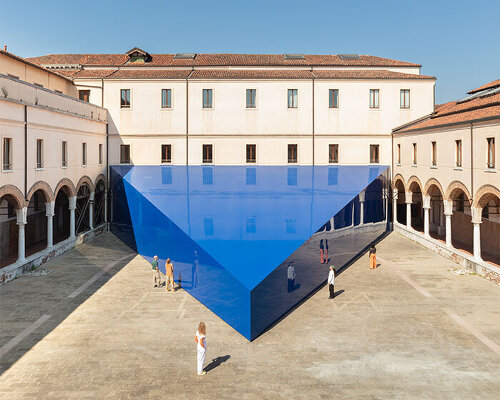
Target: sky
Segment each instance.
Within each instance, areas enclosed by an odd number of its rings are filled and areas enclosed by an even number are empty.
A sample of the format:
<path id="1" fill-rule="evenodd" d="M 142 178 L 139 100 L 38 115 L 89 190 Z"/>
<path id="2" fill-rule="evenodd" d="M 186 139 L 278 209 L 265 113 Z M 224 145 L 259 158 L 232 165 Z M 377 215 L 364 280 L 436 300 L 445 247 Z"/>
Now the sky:
<path id="1" fill-rule="evenodd" d="M 9 51 L 23 57 L 60 53 L 124 53 L 135 46 L 152 53 L 251 53 L 282 54 L 286 53 L 329 54 L 353 53 L 367 54 L 422 64 L 421 74 L 436 76 L 436 102 L 441 103 L 462 98 L 467 91 L 500 77 L 500 0 L 368 1 L 279 0 L 183 1 L 137 1 L 0 0 L 0 46 L 7 45 Z"/>

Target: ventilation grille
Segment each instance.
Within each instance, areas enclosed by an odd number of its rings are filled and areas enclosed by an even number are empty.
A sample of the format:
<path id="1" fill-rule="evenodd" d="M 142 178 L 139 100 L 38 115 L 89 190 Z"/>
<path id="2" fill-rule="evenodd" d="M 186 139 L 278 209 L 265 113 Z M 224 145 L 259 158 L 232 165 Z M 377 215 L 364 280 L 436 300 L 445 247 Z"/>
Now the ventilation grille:
<path id="1" fill-rule="evenodd" d="M 304 55 L 302 54 L 284 54 L 284 58 L 287 60 L 296 60 L 305 59 Z"/>

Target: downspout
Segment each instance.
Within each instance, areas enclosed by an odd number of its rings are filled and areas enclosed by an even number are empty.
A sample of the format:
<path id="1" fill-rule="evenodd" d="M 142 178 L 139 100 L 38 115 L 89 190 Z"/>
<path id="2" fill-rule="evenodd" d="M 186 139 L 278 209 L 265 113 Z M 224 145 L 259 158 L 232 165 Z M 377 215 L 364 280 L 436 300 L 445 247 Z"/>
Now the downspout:
<path id="1" fill-rule="evenodd" d="M 111 192 L 110 188 L 109 171 L 109 124 L 110 123 L 106 122 L 106 179 L 107 183 L 106 188 L 107 193 L 106 200 L 108 204 L 106 205 L 108 211 L 106 217 L 107 217 L 106 224 L 106 230 L 109 231 L 109 226 L 110 206 L 111 200 L 110 202 Z"/>
<path id="2" fill-rule="evenodd" d="M 194 71 L 194 67 L 193 66 L 191 71 L 186 78 L 186 119 L 185 123 L 186 127 L 185 126 L 186 138 L 186 166 L 189 164 L 188 159 L 188 153 L 189 143 L 188 139 L 189 131 L 189 109 L 188 111 L 189 105 L 188 106 L 189 101 L 188 82 L 189 77 L 190 78 Z"/>
<path id="3" fill-rule="evenodd" d="M 28 166 L 27 153 L 28 147 L 27 143 L 28 139 L 28 107 L 29 106 L 25 105 L 24 110 L 24 162 L 24 194 L 26 201 L 27 199 L 27 176 Z"/>
<path id="4" fill-rule="evenodd" d="M 473 154 L 474 150 L 473 143 L 473 124 L 471 121 L 470 128 L 470 136 L 471 156 L 471 197 L 470 202 L 471 207 L 472 207 L 474 195 L 475 194 L 474 189 L 474 158 Z M 472 208 L 471 210 L 471 215 L 472 213 Z"/>
<path id="5" fill-rule="evenodd" d="M 312 80 L 312 164 L 314 167 L 315 163 L 315 76 L 311 68 Z"/>

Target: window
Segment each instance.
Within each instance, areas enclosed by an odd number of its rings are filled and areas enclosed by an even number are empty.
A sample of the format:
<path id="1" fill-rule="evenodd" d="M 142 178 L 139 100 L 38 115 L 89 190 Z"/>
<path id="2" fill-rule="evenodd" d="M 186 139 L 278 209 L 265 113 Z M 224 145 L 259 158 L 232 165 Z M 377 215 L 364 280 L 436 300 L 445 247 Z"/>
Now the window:
<path id="1" fill-rule="evenodd" d="M 433 141 L 432 143 L 431 141 L 432 155 L 432 165 L 435 166 L 437 165 L 437 146 L 435 141 Z"/>
<path id="2" fill-rule="evenodd" d="M 83 142 L 82 145 L 82 165 L 87 165 L 87 143 Z"/>
<path id="3" fill-rule="evenodd" d="M 399 144 L 397 144 L 397 164 L 401 164 L 401 145 Z"/>
<path id="4" fill-rule="evenodd" d="M 206 236 L 209 236 L 214 235 L 214 227 L 213 218 L 203 218 L 204 232 Z"/>
<path id="5" fill-rule="evenodd" d="M 296 89 L 288 89 L 288 108 L 297 108 L 298 104 L 298 90 Z"/>
<path id="6" fill-rule="evenodd" d="M 161 108 L 171 108 L 171 89 L 162 89 L 161 96 Z"/>
<path id="7" fill-rule="evenodd" d="M 417 163 L 417 145 L 418 144 L 414 143 L 412 145 L 412 157 L 413 165 L 416 165 Z"/>
<path id="8" fill-rule="evenodd" d="M 400 107 L 401 109 L 405 109 L 410 108 L 410 90 L 408 89 L 401 89 L 400 94 Z"/>
<path id="9" fill-rule="evenodd" d="M 213 93 L 212 89 L 203 89 L 203 108 L 212 108 L 213 106 Z"/>
<path id="10" fill-rule="evenodd" d="M 337 144 L 330 144 L 329 147 L 329 163 L 339 163 L 338 152 L 339 145 Z"/>
<path id="11" fill-rule="evenodd" d="M 131 161 L 130 156 L 130 145 L 126 144 L 122 144 L 121 146 L 120 144 L 120 163 L 123 164 L 130 164 Z"/>
<path id="12" fill-rule="evenodd" d="M 247 89 L 246 92 L 246 108 L 256 108 L 256 89 Z"/>
<path id="13" fill-rule="evenodd" d="M 246 162 L 249 163 L 255 163 L 256 161 L 256 145 L 254 144 L 247 144 L 246 147 Z"/>
<path id="14" fill-rule="evenodd" d="M 379 145 L 377 144 L 373 145 L 370 145 L 370 163 L 379 163 Z"/>
<path id="15" fill-rule="evenodd" d="M 297 159 L 298 145 L 296 144 L 288 144 L 288 163 L 297 163 Z"/>
<path id="16" fill-rule="evenodd" d="M 120 91 L 121 95 L 120 99 L 121 103 L 120 104 L 120 108 L 130 108 L 131 103 L 130 102 L 130 89 L 121 89 Z"/>
<path id="17" fill-rule="evenodd" d="M 329 89 L 329 108 L 338 108 L 339 106 L 339 90 L 337 89 Z"/>
<path id="18" fill-rule="evenodd" d="M 103 164 L 103 145 L 101 144 L 100 143 L 98 149 L 99 153 L 98 155 L 99 157 L 99 163 L 100 165 Z"/>
<path id="19" fill-rule="evenodd" d="M 246 233 L 256 233 L 256 217 L 247 217 L 246 220 Z"/>
<path id="20" fill-rule="evenodd" d="M 462 140 L 456 140 L 456 166 L 458 167 L 462 167 Z"/>
<path id="21" fill-rule="evenodd" d="M 171 163 L 171 145 L 169 144 L 165 144 L 161 145 L 161 163 Z"/>
<path id="22" fill-rule="evenodd" d="M 213 161 L 213 145 L 209 144 L 205 144 L 202 146 L 203 154 L 203 163 L 212 163 Z"/>
<path id="23" fill-rule="evenodd" d="M 3 141 L 3 170 L 12 170 L 12 138 L 4 138 Z"/>
<path id="24" fill-rule="evenodd" d="M 370 89 L 370 108 L 374 109 L 378 109 L 379 107 L 379 89 Z"/>
<path id="25" fill-rule="evenodd" d="M 487 138 L 487 168 L 491 168 L 491 169 L 495 168 L 495 138 Z"/>
<path id="26" fill-rule="evenodd" d="M 63 167 L 67 167 L 67 141 L 62 141 L 61 144 L 61 166 Z"/>
<path id="27" fill-rule="evenodd" d="M 36 168 L 43 168 L 43 140 L 41 139 L 37 139 L 36 146 Z"/>
<path id="28" fill-rule="evenodd" d="M 90 90 L 79 90 L 79 100 L 87 102 L 89 102 L 90 94 Z"/>

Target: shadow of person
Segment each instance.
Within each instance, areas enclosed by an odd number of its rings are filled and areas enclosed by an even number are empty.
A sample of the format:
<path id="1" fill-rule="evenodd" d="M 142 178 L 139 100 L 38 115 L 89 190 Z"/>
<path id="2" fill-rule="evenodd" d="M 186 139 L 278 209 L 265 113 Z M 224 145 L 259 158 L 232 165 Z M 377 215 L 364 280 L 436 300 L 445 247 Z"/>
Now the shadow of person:
<path id="1" fill-rule="evenodd" d="M 230 355 L 224 355 L 226 356 L 215 357 L 217 358 L 213 359 L 211 363 L 207 365 L 208 366 L 203 369 L 207 372 L 208 372 L 214 369 L 219 366 L 223 363 L 227 361 L 230 357 Z"/>
<path id="2" fill-rule="evenodd" d="M 377 266 L 377 268 L 381 266 L 381 264 L 379 263 L 375 265 Z"/>
<path id="3" fill-rule="evenodd" d="M 292 291 L 298 290 L 301 286 L 300 284 L 295 284 L 293 288 L 292 287 Z"/>
<path id="4" fill-rule="evenodd" d="M 336 291 L 334 294 L 334 297 L 336 297 L 342 294 L 342 292 L 343 294 L 345 290 L 341 289 L 343 290 Z"/>

